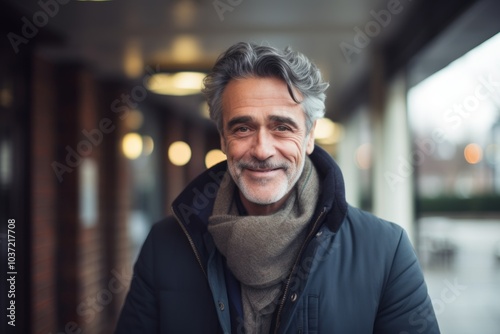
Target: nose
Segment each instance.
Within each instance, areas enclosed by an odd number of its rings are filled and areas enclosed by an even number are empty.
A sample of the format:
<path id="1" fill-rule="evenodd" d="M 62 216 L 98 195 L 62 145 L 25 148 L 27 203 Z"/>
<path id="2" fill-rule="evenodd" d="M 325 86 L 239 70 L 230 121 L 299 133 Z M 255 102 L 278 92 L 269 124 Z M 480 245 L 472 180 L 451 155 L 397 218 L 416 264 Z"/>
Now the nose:
<path id="1" fill-rule="evenodd" d="M 261 161 L 264 161 L 272 157 L 275 153 L 274 139 L 271 134 L 264 130 L 259 130 L 254 139 L 252 144 L 251 153 L 254 158 Z"/>

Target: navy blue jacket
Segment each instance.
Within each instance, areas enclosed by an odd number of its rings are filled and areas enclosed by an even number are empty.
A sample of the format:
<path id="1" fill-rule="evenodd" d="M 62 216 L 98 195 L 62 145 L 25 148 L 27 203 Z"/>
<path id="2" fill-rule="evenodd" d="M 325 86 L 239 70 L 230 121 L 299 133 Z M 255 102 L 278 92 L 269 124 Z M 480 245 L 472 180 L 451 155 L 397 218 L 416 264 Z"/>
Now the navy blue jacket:
<path id="1" fill-rule="evenodd" d="M 310 156 L 322 180 L 322 189 L 315 214 L 311 219 L 308 235 L 288 280 L 283 282 L 283 292 L 277 305 L 272 326 L 272 333 L 333 333 L 348 334 L 379 333 L 383 334 L 440 333 L 420 266 L 406 234 L 402 228 L 348 205 L 345 199 L 343 179 L 339 168 L 326 152 L 317 147 Z M 142 249 L 134 268 L 134 276 L 115 333 L 242 333 L 243 325 L 239 284 L 226 267 L 224 258 L 217 250 L 207 229 L 208 218 L 211 214 L 215 196 L 227 166 L 225 162 L 206 171 L 189 184 L 173 204 L 174 215 L 154 225 Z"/>

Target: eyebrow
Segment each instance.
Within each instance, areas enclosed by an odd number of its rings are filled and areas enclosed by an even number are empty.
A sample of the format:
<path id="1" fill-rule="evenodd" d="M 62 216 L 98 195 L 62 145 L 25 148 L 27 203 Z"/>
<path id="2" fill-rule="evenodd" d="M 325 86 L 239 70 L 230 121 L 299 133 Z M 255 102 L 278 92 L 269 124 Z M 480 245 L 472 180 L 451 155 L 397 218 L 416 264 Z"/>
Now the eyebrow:
<path id="1" fill-rule="evenodd" d="M 300 127 L 298 125 L 292 118 L 283 116 L 277 116 L 273 115 L 269 117 L 270 120 L 278 123 L 282 123 L 287 124 L 297 129 Z"/>
<path id="2" fill-rule="evenodd" d="M 271 115 L 268 120 L 279 123 L 287 124 L 297 129 L 300 127 L 298 125 L 292 118 L 284 116 Z M 241 117 L 236 117 L 230 120 L 227 124 L 227 128 L 230 129 L 236 125 L 246 123 L 252 122 L 253 118 L 250 116 L 239 116 Z"/>
<path id="3" fill-rule="evenodd" d="M 247 123 L 252 121 L 252 117 L 248 116 L 239 116 L 241 117 L 236 117 L 230 120 L 227 124 L 227 128 L 230 129 L 236 125 L 238 124 Z"/>

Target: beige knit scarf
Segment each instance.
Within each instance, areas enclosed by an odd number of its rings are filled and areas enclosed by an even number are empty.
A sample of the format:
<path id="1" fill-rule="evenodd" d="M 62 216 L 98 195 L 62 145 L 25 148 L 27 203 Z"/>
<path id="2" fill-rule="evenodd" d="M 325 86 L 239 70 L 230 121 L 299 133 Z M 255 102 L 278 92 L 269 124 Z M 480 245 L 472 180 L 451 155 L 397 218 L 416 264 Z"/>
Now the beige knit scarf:
<path id="1" fill-rule="evenodd" d="M 305 238 L 307 225 L 314 212 L 320 190 L 319 176 L 310 160 L 307 156 L 302 174 L 288 199 L 280 210 L 272 215 L 264 216 L 239 216 L 234 197 L 236 186 L 227 172 L 222 183 L 229 185 L 219 189 L 214 205 L 213 214 L 209 219 L 208 229 L 211 234 L 218 249 L 226 258 L 228 266 L 241 285 L 245 333 L 269 333 L 273 313 L 279 301 L 282 283 L 285 281 L 298 254 L 300 246 Z"/>

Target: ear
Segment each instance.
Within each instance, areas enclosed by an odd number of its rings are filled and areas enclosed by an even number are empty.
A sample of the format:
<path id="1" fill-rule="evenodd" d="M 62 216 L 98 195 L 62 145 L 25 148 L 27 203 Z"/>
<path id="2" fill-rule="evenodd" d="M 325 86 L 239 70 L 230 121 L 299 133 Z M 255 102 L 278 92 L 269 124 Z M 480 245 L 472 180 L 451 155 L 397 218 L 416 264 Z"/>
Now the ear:
<path id="1" fill-rule="evenodd" d="M 314 132 L 316 125 L 316 121 L 314 121 L 312 125 L 311 129 L 308 135 L 306 150 L 306 152 L 308 155 L 312 153 L 314 149 L 315 138 L 314 137 Z"/>

